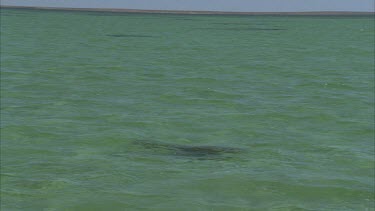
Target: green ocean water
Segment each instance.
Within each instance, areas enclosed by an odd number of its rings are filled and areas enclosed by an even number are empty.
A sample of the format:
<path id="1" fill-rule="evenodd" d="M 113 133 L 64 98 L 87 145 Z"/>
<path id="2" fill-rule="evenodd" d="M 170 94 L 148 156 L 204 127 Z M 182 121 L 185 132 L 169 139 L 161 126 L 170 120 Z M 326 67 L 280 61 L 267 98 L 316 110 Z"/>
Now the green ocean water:
<path id="1" fill-rule="evenodd" d="M 1 9 L 1 210 L 104 210 L 224 210 L 310 210 L 357 210 L 369 211 L 374 210 L 374 18 L 369 16 L 359 17 L 223 16 L 135 14 L 123 14 L 88 12 L 65 12 Z"/>

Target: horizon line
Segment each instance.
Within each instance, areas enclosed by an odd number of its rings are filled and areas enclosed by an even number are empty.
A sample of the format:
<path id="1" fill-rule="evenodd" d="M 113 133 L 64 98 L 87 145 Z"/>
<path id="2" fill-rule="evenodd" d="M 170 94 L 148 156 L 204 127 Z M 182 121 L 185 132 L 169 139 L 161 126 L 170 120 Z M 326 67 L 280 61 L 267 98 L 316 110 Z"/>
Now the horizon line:
<path id="1" fill-rule="evenodd" d="M 44 10 L 67 11 L 78 11 L 101 12 L 126 13 L 138 13 L 161 14 L 177 14 L 200 15 L 331 15 L 349 15 L 353 16 L 360 15 L 375 15 L 375 10 L 374 12 L 366 11 L 311 11 L 289 12 L 244 12 L 222 11 L 207 11 L 185 10 L 151 10 L 137 9 L 115 8 L 83 8 L 61 7 L 52 7 L 30 6 L 22 6 L 4 5 L 0 5 L 0 8 L 17 9 L 25 9 Z"/>

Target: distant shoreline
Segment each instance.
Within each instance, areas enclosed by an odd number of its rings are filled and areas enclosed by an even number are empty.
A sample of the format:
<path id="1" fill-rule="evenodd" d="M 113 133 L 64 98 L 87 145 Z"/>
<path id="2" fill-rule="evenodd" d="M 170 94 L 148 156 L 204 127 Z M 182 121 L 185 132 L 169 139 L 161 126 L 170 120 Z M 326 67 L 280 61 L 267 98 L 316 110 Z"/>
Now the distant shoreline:
<path id="1" fill-rule="evenodd" d="M 198 15 L 265 15 L 286 16 L 284 15 L 291 16 L 367 16 L 371 15 L 374 16 L 375 12 L 361 12 L 339 11 L 323 11 L 301 12 L 236 12 L 214 11 L 195 11 L 173 10 L 151 10 L 129 9 L 93 8 L 77 8 L 55 7 L 44 7 L 22 6 L 18 6 L 0 5 L 0 8 L 17 9 L 23 9 L 44 10 L 67 11 L 78 11 L 101 12 L 124 13 L 136 13 L 159 14 L 175 14 Z"/>

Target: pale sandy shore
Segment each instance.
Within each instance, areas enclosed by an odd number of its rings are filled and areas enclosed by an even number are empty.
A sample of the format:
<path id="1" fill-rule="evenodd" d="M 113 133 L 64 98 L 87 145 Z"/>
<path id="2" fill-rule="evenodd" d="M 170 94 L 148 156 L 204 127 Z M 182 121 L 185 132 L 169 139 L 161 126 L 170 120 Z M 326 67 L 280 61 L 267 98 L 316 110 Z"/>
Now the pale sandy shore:
<path id="1" fill-rule="evenodd" d="M 94 8 L 75 8 L 53 7 L 40 7 L 20 6 L 16 6 L 0 5 L 1 8 L 24 9 L 45 10 L 70 11 L 82 11 L 101 12 L 105 12 L 128 13 L 143 13 L 166 14 L 190 14 L 195 15 L 193 14 L 200 15 L 276 15 L 280 15 L 311 16 L 366 16 L 370 15 L 374 16 L 375 12 L 361 12 L 339 11 L 324 11 L 302 12 L 236 12 L 214 11 L 194 11 L 172 10 L 148 10 L 128 9 Z"/>

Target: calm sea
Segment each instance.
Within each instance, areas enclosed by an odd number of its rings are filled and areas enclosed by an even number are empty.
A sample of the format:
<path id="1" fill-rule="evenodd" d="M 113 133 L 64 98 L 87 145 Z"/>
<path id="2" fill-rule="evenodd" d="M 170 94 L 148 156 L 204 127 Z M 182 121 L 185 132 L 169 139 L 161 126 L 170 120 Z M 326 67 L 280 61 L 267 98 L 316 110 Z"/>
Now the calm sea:
<path id="1" fill-rule="evenodd" d="M 124 210 L 212 210 L 216 211 L 255 210 L 299 210 L 374 211 L 374 19 L 370 16 L 359 17 L 217 16 L 191 15 L 126 14 L 90 12 L 68 12 L 1 9 L 1 210 L 91 211 Z"/>

